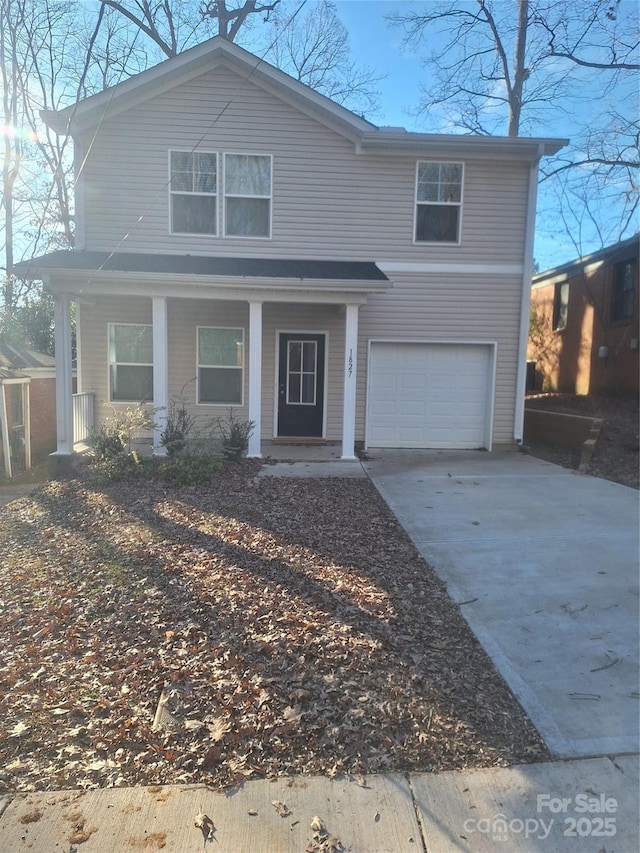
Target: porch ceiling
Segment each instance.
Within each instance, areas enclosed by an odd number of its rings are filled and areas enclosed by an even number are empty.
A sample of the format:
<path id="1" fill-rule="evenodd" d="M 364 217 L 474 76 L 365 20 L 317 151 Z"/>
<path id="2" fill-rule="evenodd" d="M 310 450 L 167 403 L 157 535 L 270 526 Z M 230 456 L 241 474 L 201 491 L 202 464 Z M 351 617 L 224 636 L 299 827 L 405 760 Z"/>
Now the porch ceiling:
<path id="1" fill-rule="evenodd" d="M 364 302 L 367 293 L 385 290 L 391 286 L 389 279 L 373 262 L 229 257 L 143 253 L 71 251 L 53 253 L 16 265 L 16 274 L 23 277 L 42 279 L 53 292 L 64 290 L 80 294 L 104 293 L 105 285 L 112 294 L 179 296 L 183 298 L 253 299 L 265 301 L 339 301 Z"/>

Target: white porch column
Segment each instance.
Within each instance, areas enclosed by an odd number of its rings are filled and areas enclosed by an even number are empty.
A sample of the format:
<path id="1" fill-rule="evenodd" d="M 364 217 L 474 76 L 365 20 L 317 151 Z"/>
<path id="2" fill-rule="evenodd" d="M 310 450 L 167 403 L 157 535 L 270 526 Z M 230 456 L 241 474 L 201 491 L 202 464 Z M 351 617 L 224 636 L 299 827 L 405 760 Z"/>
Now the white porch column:
<path id="1" fill-rule="evenodd" d="M 2 441 L 5 475 L 7 479 L 11 479 L 12 473 L 11 457 L 9 436 L 8 423 L 8 418 L 6 402 L 6 386 L 2 380 L 0 380 L 0 425 Z"/>
<path id="2" fill-rule="evenodd" d="M 262 302 L 249 302 L 249 384 L 248 407 L 248 419 L 254 423 L 253 431 L 249 439 L 247 456 L 253 458 L 261 458 L 261 402 L 262 380 Z"/>
<path id="3" fill-rule="evenodd" d="M 31 424 L 30 401 L 30 380 L 21 386 L 23 414 L 23 423 L 25 446 L 24 445 L 25 461 L 25 468 L 28 472 L 31 468 L 32 461 L 31 452 Z"/>
<path id="4" fill-rule="evenodd" d="M 55 294 L 54 307 L 54 334 L 55 346 L 57 447 L 54 456 L 71 456 L 73 452 L 74 437 L 73 432 L 73 415 L 72 354 L 71 316 L 70 309 L 71 299 L 69 293 Z"/>
<path id="5" fill-rule="evenodd" d="M 341 459 L 346 460 L 355 460 L 355 418 L 356 396 L 357 360 L 358 321 L 358 312 L 359 306 L 350 304 L 346 306 L 345 325 L 345 354 L 344 377 L 342 450 Z"/>
<path id="6" fill-rule="evenodd" d="M 163 297 L 152 297 L 153 348 L 153 393 L 154 419 L 153 454 L 158 455 L 166 455 L 166 448 L 161 445 L 161 435 L 165 428 L 167 419 L 169 402 L 168 383 L 168 339 L 167 300 Z"/>

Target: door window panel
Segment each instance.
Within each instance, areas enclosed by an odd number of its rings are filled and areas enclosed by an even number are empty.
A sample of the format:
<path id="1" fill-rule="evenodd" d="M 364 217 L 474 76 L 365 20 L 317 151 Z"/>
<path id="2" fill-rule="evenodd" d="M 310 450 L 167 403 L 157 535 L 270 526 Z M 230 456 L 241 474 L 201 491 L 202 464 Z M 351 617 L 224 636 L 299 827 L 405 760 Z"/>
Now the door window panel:
<path id="1" fill-rule="evenodd" d="M 287 395 L 287 403 L 295 405 L 316 405 L 317 369 L 317 341 L 288 341 Z"/>

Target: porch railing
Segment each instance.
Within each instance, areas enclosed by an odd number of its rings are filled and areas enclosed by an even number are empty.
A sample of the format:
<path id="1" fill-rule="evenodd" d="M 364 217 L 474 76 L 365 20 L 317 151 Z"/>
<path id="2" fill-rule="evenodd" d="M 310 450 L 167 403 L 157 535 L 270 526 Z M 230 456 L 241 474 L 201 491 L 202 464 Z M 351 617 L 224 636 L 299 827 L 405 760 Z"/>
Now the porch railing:
<path id="1" fill-rule="evenodd" d="M 88 439 L 93 426 L 94 410 L 94 391 L 87 391 L 81 393 L 73 394 L 73 443 L 84 442 Z"/>

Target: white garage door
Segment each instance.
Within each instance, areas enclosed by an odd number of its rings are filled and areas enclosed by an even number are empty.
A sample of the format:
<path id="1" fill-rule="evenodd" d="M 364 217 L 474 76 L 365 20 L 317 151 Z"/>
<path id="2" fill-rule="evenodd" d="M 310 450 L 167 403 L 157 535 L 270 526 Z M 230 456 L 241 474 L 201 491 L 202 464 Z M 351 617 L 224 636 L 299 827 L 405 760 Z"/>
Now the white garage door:
<path id="1" fill-rule="evenodd" d="M 372 447 L 417 448 L 470 448 L 489 447 L 489 418 L 492 348 L 486 345 L 398 343 L 377 342 L 370 345 L 367 444 Z"/>

